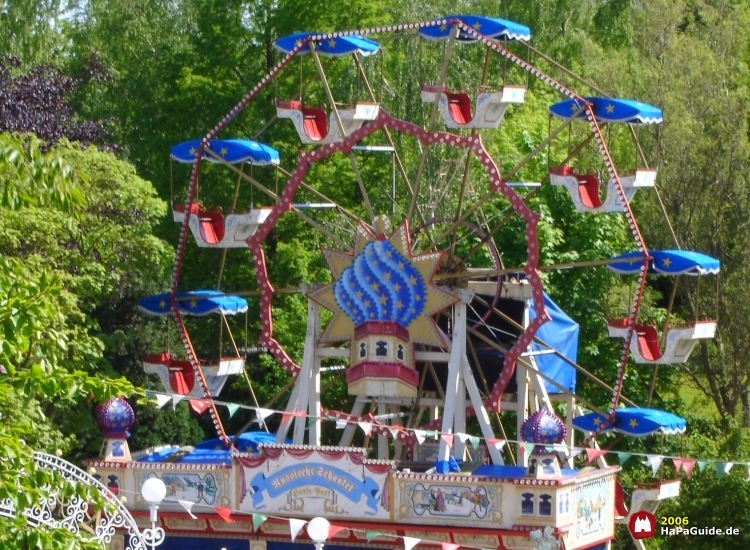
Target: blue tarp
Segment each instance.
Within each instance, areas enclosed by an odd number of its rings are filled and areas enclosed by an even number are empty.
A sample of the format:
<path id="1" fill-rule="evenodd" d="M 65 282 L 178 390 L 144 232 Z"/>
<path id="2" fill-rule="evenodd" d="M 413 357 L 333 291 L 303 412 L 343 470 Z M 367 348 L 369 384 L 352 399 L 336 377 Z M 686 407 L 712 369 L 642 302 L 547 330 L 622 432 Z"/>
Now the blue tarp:
<path id="1" fill-rule="evenodd" d="M 719 260 L 697 252 L 678 250 L 670 250 L 658 251 L 652 250 L 648 252 L 652 258 L 649 265 L 649 274 L 679 275 L 694 275 L 717 274 L 720 270 L 720 264 Z M 640 251 L 635 251 L 616 256 L 613 260 L 622 259 L 622 262 L 613 263 L 608 265 L 608 269 L 615 272 L 625 274 L 637 274 L 643 262 L 643 257 Z"/>
<path id="2" fill-rule="evenodd" d="M 320 41 L 316 41 L 315 46 L 316 51 L 321 55 L 334 56 L 341 56 L 350 54 L 355 52 L 363 56 L 368 56 L 376 53 L 379 49 L 380 45 L 375 41 L 356 36 L 341 36 L 333 38 L 325 39 Z M 285 53 L 289 53 L 298 45 L 309 36 L 321 35 L 325 33 L 302 32 L 290 35 L 276 40 L 275 47 Z M 310 52 L 310 47 L 308 42 L 300 51 L 300 53 Z"/>
<path id="3" fill-rule="evenodd" d="M 545 292 L 544 297 L 544 306 L 551 320 L 541 326 L 535 335 L 540 339 L 559 352 L 571 361 L 576 363 L 579 329 L 579 325 L 569 317 L 552 300 Z M 536 363 L 542 373 L 570 391 L 575 393 L 576 383 L 576 370 L 562 359 L 553 353 L 548 353 L 535 356 Z M 545 380 L 546 392 L 558 394 L 563 392 Z M 532 343 L 531 350 L 537 352 L 550 350 L 546 346 L 536 343 Z M 536 315 L 533 308 L 530 308 L 530 320 L 535 319 Z"/>
<path id="4" fill-rule="evenodd" d="M 193 450 L 177 458 L 180 447 L 172 447 L 155 452 L 139 460 L 139 462 L 157 463 L 170 462 L 197 464 L 231 464 L 231 457 L 228 449 L 218 437 L 197 444 Z M 255 431 L 242 433 L 235 444 L 235 448 L 241 452 L 258 453 L 258 444 L 275 444 L 275 434 L 266 432 Z M 291 444 L 290 439 L 285 442 Z"/>
<path id="5" fill-rule="evenodd" d="M 209 142 L 210 149 L 217 155 L 227 162 L 233 164 L 245 162 L 257 165 L 279 164 L 280 160 L 278 151 L 271 147 L 248 139 L 232 139 L 224 140 L 214 139 Z M 202 140 L 192 140 L 175 145 L 170 148 L 171 158 L 176 161 L 184 163 L 191 163 L 195 161 L 197 151 Z M 203 159 L 212 162 L 219 162 L 216 158 L 208 154 L 204 148 Z"/>
<path id="6" fill-rule="evenodd" d="M 199 290 L 188 292 L 180 292 L 176 294 L 177 302 L 180 312 L 187 315 L 200 316 L 220 312 L 226 315 L 232 315 L 247 312 L 248 302 L 243 298 L 236 296 L 227 296 L 223 292 L 212 290 Z M 167 315 L 171 313 L 169 292 L 140 299 L 139 304 L 140 308 L 147 313 L 154 315 Z"/>
<path id="7" fill-rule="evenodd" d="M 530 39 L 530 28 L 511 21 L 495 18 L 470 15 L 450 15 L 434 21 L 440 21 L 452 19 L 457 19 L 483 36 L 490 38 L 496 38 L 508 40 L 522 40 L 526 41 Z M 449 38 L 454 24 L 443 24 L 437 25 L 421 26 L 419 33 L 423 38 L 430 40 L 443 40 Z M 467 33 L 462 28 L 456 40 L 467 42 L 477 41 L 475 37 Z"/>
<path id="8" fill-rule="evenodd" d="M 639 437 L 648 435 L 657 432 L 661 432 L 669 435 L 685 433 L 686 423 L 685 419 L 670 413 L 653 409 L 623 408 L 616 411 L 614 422 L 608 426 L 604 431 L 616 430 L 627 435 Z M 593 432 L 604 422 L 605 417 L 597 413 L 593 412 L 573 419 L 573 424 L 578 430 Z"/>
<path id="9" fill-rule="evenodd" d="M 657 124 L 662 122 L 662 111 L 654 106 L 634 100 L 594 97 L 585 97 L 584 99 L 592 104 L 594 115 L 599 122 L 615 123 L 648 124 Z M 550 108 L 550 114 L 560 118 L 567 119 L 580 109 L 581 104 L 572 98 L 553 104 Z M 587 115 L 585 109 L 577 118 L 586 119 Z"/>

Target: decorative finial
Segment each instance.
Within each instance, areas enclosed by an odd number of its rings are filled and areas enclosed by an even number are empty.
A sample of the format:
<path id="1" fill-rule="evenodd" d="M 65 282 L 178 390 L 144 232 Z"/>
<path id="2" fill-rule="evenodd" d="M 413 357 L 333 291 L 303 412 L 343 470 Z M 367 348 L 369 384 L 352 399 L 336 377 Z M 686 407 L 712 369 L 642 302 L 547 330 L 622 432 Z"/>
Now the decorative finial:
<path id="1" fill-rule="evenodd" d="M 377 215 L 373 220 L 373 227 L 375 231 L 378 240 L 385 240 L 387 235 L 390 231 L 390 222 L 387 216 L 383 215 Z"/>

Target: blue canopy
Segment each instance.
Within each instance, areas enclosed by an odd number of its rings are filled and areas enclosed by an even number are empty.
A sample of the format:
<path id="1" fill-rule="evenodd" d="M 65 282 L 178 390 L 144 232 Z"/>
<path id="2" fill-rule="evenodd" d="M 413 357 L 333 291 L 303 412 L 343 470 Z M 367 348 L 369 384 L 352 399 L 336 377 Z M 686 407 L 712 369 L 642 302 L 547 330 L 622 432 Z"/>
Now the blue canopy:
<path id="1" fill-rule="evenodd" d="M 647 124 L 658 124 L 662 122 L 662 111 L 654 106 L 633 100 L 593 97 L 585 97 L 584 99 L 592 104 L 595 117 L 599 122 L 616 123 Z M 572 98 L 553 104 L 550 108 L 550 114 L 559 118 L 568 119 L 582 107 L 580 103 Z M 586 111 L 579 113 L 578 118 L 586 119 Z"/>
<path id="2" fill-rule="evenodd" d="M 251 140 L 243 139 L 234 139 L 224 140 L 214 139 L 209 142 L 210 149 L 224 160 L 232 164 L 243 162 L 248 162 L 256 165 L 279 164 L 279 152 L 271 147 Z M 190 163 L 194 162 L 201 140 L 191 140 L 171 147 L 170 151 L 172 160 L 184 163 Z M 212 162 L 219 162 L 213 157 L 204 150 L 203 159 Z"/>
<path id="3" fill-rule="evenodd" d="M 670 435 L 684 433 L 686 428 L 686 420 L 673 414 L 658 410 L 634 408 L 624 408 L 616 410 L 614 422 L 603 431 L 615 430 L 627 435 L 640 437 L 659 432 Z M 582 431 L 594 432 L 603 423 L 606 417 L 593 412 L 573 419 L 573 426 Z"/>
<path id="4" fill-rule="evenodd" d="M 457 19 L 483 36 L 489 38 L 499 38 L 507 40 L 530 40 L 530 29 L 523 25 L 511 21 L 495 18 L 470 15 L 450 15 L 433 21 L 441 22 L 451 19 Z M 443 40 L 449 38 L 453 24 L 442 24 L 436 25 L 425 25 L 420 28 L 419 35 L 429 40 Z M 456 40 L 467 42 L 473 42 L 477 39 L 461 29 Z"/>
<path id="5" fill-rule="evenodd" d="M 376 53 L 380 47 L 379 43 L 371 40 L 356 36 L 340 36 L 315 42 L 315 49 L 320 55 L 335 56 L 341 56 L 353 53 L 358 53 L 363 56 L 368 56 Z M 320 35 L 324 33 L 302 32 L 290 35 L 276 40 L 275 47 L 285 53 L 289 53 L 304 40 L 310 36 Z M 310 47 L 308 42 L 300 51 L 300 53 L 310 52 Z"/>
<path id="6" fill-rule="evenodd" d="M 720 261 L 716 259 L 700 253 L 690 251 L 672 250 L 656 251 L 648 251 L 652 258 L 649 264 L 649 274 L 679 275 L 694 275 L 717 274 L 720 270 Z M 623 260 L 608 265 L 609 269 L 615 272 L 625 274 L 633 274 L 638 272 L 642 263 L 642 254 L 638 251 L 618 255 L 613 260 Z"/>
<path id="7" fill-rule="evenodd" d="M 186 452 L 181 451 L 179 447 L 168 447 L 139 459 L 139 462 L 156 463 L 168 462 L 202 464 L 231 464 L 232 460 L 228 449 L 218 437 L 198 444 L 193 449 Z M 275 434 L 256 431 L 254 432 L 246 432 L 240 435 L 235 443 L 235 447 L 239 452 L 258 453 L 258 444 L 273 444 L 275 440 Z M 286 443 L 292 443 L 287 438 Z"/>
<path id="8" fill-rule="evenodd" d="M 544 294 L 544 306 L 551 320 L 541 326 L 535 335 L 572 362 L 577 361 L 577 350 L 579 330 L 579 325 L 557 306 L 548 295 Z M 542 373 L 570 391 L 575 393 L 576 385 L 576 369 L 552 352 L 535 356 L 536 363 Z M 545 380 L 544 383 L 548 393 L 558 394 L 563 392 Z M 533 352 L 544 352 L 550 349 L 538 343 L 532 343 L 531 348 Z M 530 308 L 530 321 L 536 317 L 534 309 Z"/>
<path id="9" fill-rule="evenodd" d="M 199 290 L 188 292 L 181 292 L 176 294 L 177 303 L 181 313 L 188 315 L 200 316 L 219 312 L 225 315 L 233 315 L 237 313 L 244 313 L 249 308 L 246 299 L 236 296 L 227 296 L 223 292 L 212 290 Z M 170 293 L 165 293 L 144 298 L 139 301 L 140 308 L 147 313 L 155 315 L 165 315 L 170 314 Z"/>

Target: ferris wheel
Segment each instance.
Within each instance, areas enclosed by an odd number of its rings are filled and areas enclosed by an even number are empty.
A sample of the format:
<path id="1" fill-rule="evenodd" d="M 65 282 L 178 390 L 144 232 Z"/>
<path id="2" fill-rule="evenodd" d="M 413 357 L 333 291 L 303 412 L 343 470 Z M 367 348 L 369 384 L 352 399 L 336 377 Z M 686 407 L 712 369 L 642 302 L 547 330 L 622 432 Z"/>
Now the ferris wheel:
<path id="1" fill-rule="evenodd" d="M 298 33 L 275 41 L 284 57 L 205 138 L 173 147 L 172 159 L 194 164 L 185 202 L 173 205 L 174 220 L 182 224 L 171 292 L 154 301 L 152 313 L 173 315 L 187 353 L 181 372 L 191 374 L 190 397 L 209 397 L 208 410 L 224 443 L 232 444 L 210 399 L 222 388 L 208 379 L 182 318 L 184 314 L 202 315 L 198 302 L 210 301 L 221 316 L 248 309 L 235 295 L 178 293 L 189 232 L 200 247 L 223 249 L 222 268 L 227 249 L 249 247 L 253 257 L 260 314 L 260 341 L 294 382 L 275 440 L 321 445 L 321 417 L 345 422 L 338 446 L 351 446 L 357 424 L 365 422 L 378 437 L 378 459 L 409 458 L 416 462 L 434 459 L 439 472 L 470 451 L 464 440 L 423 445 L 424 432 L 466 433 L 468 418 L 475 417 L 486 441 L 506 435 L 499 412 L 515 411 L 518 434 L 528 415 L 561 400 L 566 405 L 567 443 L 573 445 L 574 426 L 586 433 L 584 445 L 604 430 L 627 428 L 617 413 L 630 351 L 636 362 L 658 364 L 685 361 L 697 339 L 713 337 L 715 322 L 698 322 L 689 327 L 665 329 L 663 338 L 637 318 L 647 273 L 702 275 L 718 272 L 718 263 L 702 255 L 678 250 L 653 253 L 647 249 L 630 206 L 637 190 L 653 188 L 657 172 L 648 166 L 634 128 L 661 123 L 661 110 L 637 101 L 579 94 L 572 85 L 589 90 L 564 73 L 566 84 L 538 69 L 531 57 L 557 71 L 557 65 L 530 46 L 531 30 L 515 22 L 463 14 L 427 22 L 334 33 Z M 633 236 L 631 252 L 591 263 L 638 278 L 626 314 L 601 329 L 624 341 L 617 377 L 610 381 L 594 380 L 611 393 L 611 402 L 597 406 L 575 394 L 575 375 L 587 372 L 575 359 L 576 325 L 544 292 L 541 260 L 540 214 L 531 203 L 542 185 L 566 187 L 575 209 L 591 216 L 623 216 Z M 271 238 L 285 227 L 304 227 L 305 249 L 320 252 L 316 279 L 294 288 L 281 288 L 274 278 Z M 251 186 L 257 199 L 246 212 L 237 210 L 237 189 L 227 214 L 198 203 L 195 192 L 206 160 L 221 166 L 241 185 Z M 307 303 L 306 333 L 297 350 L 282 344 L 273 332 L 281 291 L 303 294 Z M 544 106 L 551 124 L 546 138 L 521 149 L 510 146 L 521 130 L 515 120 L 518 110 L 539 108 L 541 98 L 558 97 Z M 231 121 L 241 113 L 252 112 L 262 90 L 275 90 L 275 115 L 258 121 L 256 135 L 236 138 Z M 353 403 L 347 410 L 323 410 L 321 381 L 327 372 L 344 378 Z M 602 126 L 622 126 L 632 132 L 634 153 L 617 166 L 608 149 Z M 225 377 L 243 370 L 236 357 L 220 358 L 210 376 Z M 402 60 L 406 70 L 392 79 L 384 76 L 390 57 Z M 567 133 L 567 152 L 551 162 L 548 147 L 563 142 Z M 508 457 L 491 444 L 484 449 L 493 463 L 502 464 Z M 648 433 L 680 429 L 659 416 Z M 267 166 L 264 173 L 246 174 L 244 163 Z M 150 368 L 157 373 L 160 363 L 150 355 Z M 164 363 L 163 379 L 176 368 Z M 527 455 L 518 452 L 518 460 L 526 465 Z M 298 149 L 297 157 L 278 153 Z"/>

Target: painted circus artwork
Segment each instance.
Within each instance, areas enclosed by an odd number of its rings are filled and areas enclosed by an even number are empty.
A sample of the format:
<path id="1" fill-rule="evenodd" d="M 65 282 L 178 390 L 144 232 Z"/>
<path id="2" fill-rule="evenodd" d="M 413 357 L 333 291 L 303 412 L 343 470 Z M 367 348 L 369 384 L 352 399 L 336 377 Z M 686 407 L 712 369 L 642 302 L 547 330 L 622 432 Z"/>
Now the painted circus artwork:
<path id="1" fill-rule="evenodd" d="M 390 519 L 390 481 L 389 474 L 393 468 L 392 463 L 366 460 L 361 450 L 327 450 L 281 445 L 263 446 L 263 457 L 238 457 L 241 469 L 240 510 L 251 512 L 299 514 L 304 515 L 333 515 L 367 519 Z"/>
<path id="2" fill-rule="evenodd" d="M 607 498 L 607 485 L 604 478 L 576 486 L 576 532 L 578 537 L 582 537 L 603 531 L 607 528 L 608 523 L 607 518 L 608 513 Z"/>
<path id="3" fill-rule="evenodd" d="M 167 493 L 164 502 L 175 502 L 180 500 L 198 503 L 202 502 L 209 505 L 216 504 L 220 493 L 218 480 L 215 475 L 210 473 L 203 476 L 193 473 L 176 473 L 162 473 L 161 478 L 166 487 Z M 147 474 L 143 480 L 154 475 Z"/>
<path id="4" fill-rule="evenodd" d="M 420 516 L 427 514 L 434 516 L 454 516 L 465 517 L 474 516 L 481 519 L 485 518 L 488 512 L 490 504 L 486 488 L 482 486 L 472 488 L 468 486 L 461 486 L 425 485 L 418 483 L 413 487 L 411 499 L 415 513 Z"/>

